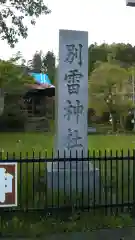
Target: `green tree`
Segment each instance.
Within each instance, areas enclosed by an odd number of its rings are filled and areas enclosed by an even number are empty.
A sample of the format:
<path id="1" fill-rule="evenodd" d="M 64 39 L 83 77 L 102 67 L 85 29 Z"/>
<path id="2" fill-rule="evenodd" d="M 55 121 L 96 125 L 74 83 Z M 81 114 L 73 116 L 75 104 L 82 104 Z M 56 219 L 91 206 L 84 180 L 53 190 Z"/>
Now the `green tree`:
<path id="1" fill-rule="evenodd" d="M 27 38 L 28 32 L 28 28 L 24 21 L 28 16 L 29 19 L 31 24 L 35 26 L 36 20 L 36 19 L 40 17 L 42 14 L 46 14 L 50 13 L 50 11 L 46 5 L 45 5 L 43 0 L 30 0 L 32 1 L 26 0 L 0 0 L 0 4 L 1 8 L 0 13 L 0 30 L 1 38 L 2 40 L 6 39 L 8 43 L 11 47 L 14 47 L 16 43 L 17 43 L 20 36 L 24 38 Z"/>
<path id="2" fill-rule="evenodd" d="M 54 83 L 55 77 L 56 68 L 55 67 L 55 57 L 53 52 L 48 51 L 47 53 L 43 58 L 43 67 L 44 71 L 48 74 L 48 76 L 52 83 Z"/>
<path id="3" fill-rule="evenodd" d="M 33 59 L 29 61 L 28 66 L 30 67 L 31 71 L 37 73 L 41 73 L 42 71 L 42 52 L 40 51 L 41 52 L 36 52 L 33 57 Z"/>
<path id="4" fill-rule="evenodd" d="M 109 112 L 112 119 L 112 130 L 116 132 L 116 120 L 117 118 L 122 119 L 132 105 L 129 94 L 128 89 L 128 84 L 129 86 L 128 79 L 129 75 L 128 71 L 121 67 L 117 64 L 112 62 L 106 62 L 104 63 L 97 63 L 96 66 L 95 70 L 92 72 L 89 83 L 89 90 L 90 106 L 94 108 L 100 113 L 107 111 Z"/>
<path id="5" fill-rule="evenodd" d="M 27 87 L 26 88 L 27 84 L 29 84 L 34 83 L 34 79 L 30 76 L 26 74 L 22 70 L 21 66 L 19 66 L 12 62 L 11 60 L 7 61 L 1 60 L 0 63 L 0 88 L 4 89 L 4 92 L 11 94 L 18 93 L 22 93 L 26 91 Z"/>
<path id="6" fill-rule="evenodd" d="M 34 83 L 34 79 L 30 76 L 25 73 L 20 66 L 17 65 L 13 62 L 11 60 L 7 61 L 0 60 L 0 81 L 1 99 L 0 101 L 1 105 L 0 107 L 1 111 L 1 115 L 4 109 L 4 102 L 5 96 L 15 96 L 15 102 L 19 101 L 20 97 L 27 91 L 28 87 L 28 85 Z M 9 102 L 10 104 L 10 101 Z"/>
<path id="7" fill-rule="evenodd" d="M 91 73 L 94 70 L 95 66 L 94 66 L 97 61 L 105 62 L 107 61 L 108 49 L 106 44 L 99 45 L 99 46 L 95 43 L 96 44 L 91 44 L 88 51 L 88 58 L 89 62 L 88 67 L 89 65 L 88 72 L 89 77 Z"/>
<path id="8" fill-rule="evenodd" d="M 95 64 L 97 61 L 106 62 L 108 61 L 108 54 L 110 54 L 112 55 L 114 60 L 115 60 L 122 66 L 126 68 L 129 68 L 130 66 L 135 64 L 135 47 L 134 47 L 130 44 L 118 43 L 114 43 L 110 45 L 104 43 L 100 45 L 97 45 L 96 43 L 89 46 L 88 57 L 89 55 L 89 71 L 88 73 L 90 77 L 91 73 L 95 68 Z"/>

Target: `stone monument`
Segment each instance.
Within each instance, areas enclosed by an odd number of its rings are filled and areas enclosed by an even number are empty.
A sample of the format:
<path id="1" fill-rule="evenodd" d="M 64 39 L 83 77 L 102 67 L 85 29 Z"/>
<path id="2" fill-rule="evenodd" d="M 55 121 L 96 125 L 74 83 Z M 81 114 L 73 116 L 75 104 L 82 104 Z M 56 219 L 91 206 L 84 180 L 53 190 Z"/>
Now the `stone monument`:
<path id="1" fill-rule="evenodd" d="M 94 185 L 98 188 L 99 182 L 99 169 L 93 169 L 93 164 L 87 159 L 88 155 L 88 126 L 87 122 L 88 104 L 88 32 L 67 30 L 59 30 L 59 63 L 57 79 L 56 84 L 56 91 L 55 95 L 56 103 L 56 113 L 55 117 L 56 125 L 55 148 L 55 157 L 60 159 L 59 162 L 53 163 L 53 168 L 51 163 L 48 163 L 47 167 L 48 173 L 48 187 L 51 188 L 53 187 L 54 191 L 61 190 L 68 192 L 75 191 L 82 192 L 82 189 L 87 195 L 88 189 L 88 185 L 92 193 Z M 68 161 L 60 161 L 62 157 L 62 159 L 68 158 Z M 81 161 L 77 160 L 76 157 L 81 159 Z"/>

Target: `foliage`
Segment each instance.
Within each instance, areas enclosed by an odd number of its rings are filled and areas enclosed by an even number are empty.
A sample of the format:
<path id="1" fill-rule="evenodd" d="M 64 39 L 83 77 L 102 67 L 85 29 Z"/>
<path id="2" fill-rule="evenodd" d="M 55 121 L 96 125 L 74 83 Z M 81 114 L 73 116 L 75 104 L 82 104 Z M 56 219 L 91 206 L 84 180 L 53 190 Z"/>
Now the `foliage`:
<path id="1" fill-rule="evenodd" d="M 54 235 L 54 239 L 60 238 L 62 237 L 68 239 L 72 238 L 72 235 L 67 234 L 70 233 L 70 234 L 74 233 L 74 234 L 78 233 L 77 236 L 81 235 L 88 237 L 93 240 L 93 232 L 96 240 L 97 239 L 96 235 L 96 230 L 102 229 L 104 228 L 111 229 L 118 228 L 130 227 L 133 223 L 133 220 L 129 214 L 114 216 L 116 215 L 110 216 L 105 216 L 102 214 L 95 211 L 95 215 L 92 211 L 89 213 L 77 212 L 66 215 L 63 217 L 57 214 L 57 217 L 48 215 L 44 213 L 44 216 L 39 216 L 39 214 L 34 214 L 24 213 L 19 216 L 15 216 L 15 215 L 9 218 L 9 213 L 5 213 L 5 219 L 2 218 L 0 229 L 1 237 L 14 238 L 18 237 L 19 238 L 31 237 L 32 238 L 39 238 L 52 239 Z"/>
<path id="2" fill-rule="evenodd" d="M 48 51 L 45 56 L 42 52 L 41 50 L 40 52 L 36 52 L 33 57 L 33 59 L 28 62 L 28 67 L 31 69 L 29 70 L 36 73 L 40 73 L 42 72 L 47 74 L 52 83 L 54 83 L 55 73 L 55 57 L 53 53 L 53 52 Z"/>
<path id="3" fill-rule="evenodd" d="M 34 79 L 30 76 L 28 76 L 24 71 L 23 73 L 22 68 L 11 61 L 10 60 L 8 61 L 1 60 L 0 63 L 0 88 L 4 89 L 4 92 L 7 93 L 13 94 L 15 93 L 19 93 L 21 94 L 26 91 L 27 87 L 24 87 L 28 84 L 34 83 Z"/>
<path id="4" fill-rule="evenodd" d="M 115 60 L 122 66 L 126 68 L 127 68 L 135 64 L 135 46 L 133 46 L 130 44 L 118 43 L 108 44 L 104 43 L 100 45 L 98 45 L 95 43 L 96 44 L 91 44 L 89 47 L 88 56 L 89 54 L 89 73 L 88 71 L 89 77 L 95 68 L 95 66 L 94 66 L 97 61 L 106 62 L 108 61 L 108 54 L 110 54 L 112 55 L 114 60 Z"/>
<path id="5" fill-rule="evenodd" d="M 1 7 L 0 16 L 0 32 L 2 40 L 6 39 L 8 43 L 13 48 L 18 41 L 18 39 L 21 35 L 21 37 L 26 38 L 28 34 L 28 28 L 26 24 L 24 24 L 24 21 L 28 16 L 32 25 L 35 25 L 36 19 L 40 17 L 40 15 L 50 13 L 50 11 L 45 4 L 43 0 L 30 0 L 32 1 L 26 0 L 25 1 L 19 0 L 0 0 Z"/>
<path id="6" fill-rule="evenodd" d="M 54 83 L 55 75 L 55 57 L 53 53 L 53 52 L 48 51 L 44 58 L 43 59 L 43 65 L 46 70 L 46 72 L 48 75 L 48 76 L 52 83 Z"/>
<path id="7" fill-rule="evenodd" d="M 27 113 L 18 102 L 16 104 L 14 100 L 13 103 L 9 103 L 11 102 L 8 100 L 8 104 L 5 104 L 5 106 L 3 114 L 0 119 L 0 123 L 1 131 L 24 131 L 26 120 L 27 122 Z M 12 99 L 12 96 L 11 97 Z"/>
<path id="8" fill-rule="evenodd" d="M 26 61 L 23 57 L 21 52 L 19 50 L 16 54 L 12 55 L 12 57 L 8 60 L 11 62 L 15 64 L 20 64 L 21 66 L 25 65 Z"/>
<path id="9" fill-rule="evenodd" d="M 35 73 L 41 73 L 42 71 L 42 52 L 40 51 L 41 52 L 36 52 L 33 57 L 33 59 L 28 62 L 28 66 L 29 66 L 31 71 Z"/>
<path id="10" fill-rule="evenodd" d="M 88 53 L 89 59 L 89 65 L 88 63 L 89 68 L 88 72 L 89 74 L 90 76 L 90 74 L 94 69 L 94 64 L 98 61 L 106 62 L 107 60 L 108 51 L 107 50 L 107 46 L 106 44 L 102 44 L 98 46 L 96 43 L 91 45 L 90 45 Z"/>
<path id="11" fill-rule="evenodd" d="M 9 103 L 5 103 L 5 95 L 16 95 L 16 98 L 14 103 L 18 102 L 20 95 L 24 94 L 27 89 L 27 85 L 33 83 L 34 83 L 34 79 L 30 76 L 29 76 L 23 71 L 22 67 L 15 64 L 15 58 L 13 62 L 13 60 L 5 61 L 0 60 L 0 115 L 2 115 L 5 107 L 6 107 L 6 104 L 8 105 L 12 103 L 8 102 Z M 11 108 L 12 110 L 12 107 Z"/>
<path id="12" fill-rule="evenodd" d="M 105 111 L 109 112 L 112 118 L 111 119 L 116 121 L 116 117 L 124 116 L 124 115 L 128 114 L 129 107 L 130 109 L 132 105 L 132 103 L 130 99 L 129 100 L 128 85 L 128 78 L 129 76 L 127 71 L 123 68 L 121 68 L 118 64 L 108 63 L 110 62 L 106 62 L 104 63 L 98 63 L 96 69 L 92 72 L 90 80 L 89 88 L 89 92 L 90 102 L 91 106 L 96 108 L 100 114 Z"/>
<path id="13" fill-rule="evenodd" d="M 119 105 L 117 105 L 117 112 L 118 114 L 118 111 L 120 116 L 116 116 L 116 118 L 120 120 L 121 126 L 123 128 L 127 126 L 126 114 L 127 115 L 129 110 L 135 106 L 131 103 L 131 101 L 133 94 L 133 79 L 135 75 L 134 67 L 135 65 L 135 47 L 130 44 L 118 43 L 108 44 L 104 43 L 100 45 L 97 45 L 96 43 L 89 46 L 89 73 L 88 71 L 89 76 L 91 76 L 94 70 L 99 66 L 101 62 L 103 63 L 107 63 L 108 61 L 109 60 L 109 62 L 114 63 L 124 68 L 128 71 L 128 76 L 127 80 L 129 80 L 125 83 L 124 84 L 126 89 L 124 98 L 120 97 L 116 99 L 119 103 Z M 89 107 L 94 106 L 95 106 L 96 111 L 100 112 L 102 114 L 104 110 L 107 111 L 107 105 L 102 100 L 100 103 L 100 99 L 95 98 L 94 97 L 92 101 L 92 95 L 90 98 L 90 103 Z M 111 56 L 112 59 L 111 62 L 109 58 L 108 60 L 108 56 Z M 131 126 L 130 129 L 132 128 Z"/>

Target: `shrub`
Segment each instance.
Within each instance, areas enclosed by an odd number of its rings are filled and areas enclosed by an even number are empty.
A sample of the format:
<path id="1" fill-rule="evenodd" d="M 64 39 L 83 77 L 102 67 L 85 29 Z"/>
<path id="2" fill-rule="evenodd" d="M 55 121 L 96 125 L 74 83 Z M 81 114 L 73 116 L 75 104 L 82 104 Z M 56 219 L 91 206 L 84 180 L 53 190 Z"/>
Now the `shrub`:
<path id="1" fill-rule="evenodd" d="M 0 126 L 1 130 L 13 131 L 17 131 L 24 130 L 24 127 L 27 120 L 27 112 L 23 110 L 19 104 L 8 104 L 7 106 L 6 104 L 3 114 L 0 119 Z"/>

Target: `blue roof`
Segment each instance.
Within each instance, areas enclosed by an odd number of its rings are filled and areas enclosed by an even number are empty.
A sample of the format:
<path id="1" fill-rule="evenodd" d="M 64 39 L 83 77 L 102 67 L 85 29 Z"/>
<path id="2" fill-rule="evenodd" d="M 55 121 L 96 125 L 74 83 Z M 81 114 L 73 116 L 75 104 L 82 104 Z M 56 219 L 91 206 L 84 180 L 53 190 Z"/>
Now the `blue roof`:
<path id="1" fill-rule="evenodd" d="M 37 83 L 46 84 L 51 84 L 51 82 L 47 74 L 39 73 L 30 73 L 31 76 L 35 78 L 33 79 L 35 79 Z"/>

